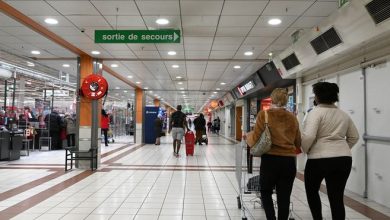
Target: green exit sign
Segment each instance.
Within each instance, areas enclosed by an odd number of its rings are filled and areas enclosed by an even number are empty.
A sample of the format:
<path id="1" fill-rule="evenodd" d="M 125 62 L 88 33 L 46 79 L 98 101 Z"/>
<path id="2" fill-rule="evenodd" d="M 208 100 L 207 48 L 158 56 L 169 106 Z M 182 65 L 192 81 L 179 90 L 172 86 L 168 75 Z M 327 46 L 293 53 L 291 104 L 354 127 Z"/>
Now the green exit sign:
<path id="1" fill-rule="evenodd" d="M 95 30 L 95 43 L 180 43 L 180 30 Z"/>
<path id="2" fill-rule="evenodd" d="M 349 0 L 339 0 L 339 8 L 346 4 L 348 1 Z"/>

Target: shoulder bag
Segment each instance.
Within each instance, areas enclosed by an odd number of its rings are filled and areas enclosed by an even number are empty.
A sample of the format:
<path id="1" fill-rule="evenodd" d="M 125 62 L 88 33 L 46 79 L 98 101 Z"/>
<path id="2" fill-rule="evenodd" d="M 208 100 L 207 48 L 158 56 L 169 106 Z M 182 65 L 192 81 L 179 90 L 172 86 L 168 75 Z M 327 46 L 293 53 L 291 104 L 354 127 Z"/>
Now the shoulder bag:
<path id="1" fill-rule="evenodd" d="M 262 155 L 270 150 L 272 145 L 271 136 L 268 125 L 268 114 L 266 110 L 265 113 L 265 124 L 264 122 L 265 128 L 256 144 L 250 148 L 250 152 L 253 156 L 258 157 L 262 156 Z"/>

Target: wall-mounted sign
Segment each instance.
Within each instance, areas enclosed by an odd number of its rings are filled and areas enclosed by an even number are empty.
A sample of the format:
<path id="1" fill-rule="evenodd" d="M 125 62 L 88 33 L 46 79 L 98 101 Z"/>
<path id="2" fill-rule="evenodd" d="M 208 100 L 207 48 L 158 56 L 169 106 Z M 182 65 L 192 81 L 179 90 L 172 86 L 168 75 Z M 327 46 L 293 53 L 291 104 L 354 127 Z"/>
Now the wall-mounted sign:
<path id="1" fill-rule="evenodd" d="M 238 90 L 241 95 L 245 95 L 246 93 L 256 87 L 255 86 L 255 85 L 253 81 L 251 80 L 247 82 L 243 85 L 237 87 Z"/>
<path id="2" fill-rule="evenodd" d="M 180 43 L 180 30 L 95 30 L 95 43 Z"/>

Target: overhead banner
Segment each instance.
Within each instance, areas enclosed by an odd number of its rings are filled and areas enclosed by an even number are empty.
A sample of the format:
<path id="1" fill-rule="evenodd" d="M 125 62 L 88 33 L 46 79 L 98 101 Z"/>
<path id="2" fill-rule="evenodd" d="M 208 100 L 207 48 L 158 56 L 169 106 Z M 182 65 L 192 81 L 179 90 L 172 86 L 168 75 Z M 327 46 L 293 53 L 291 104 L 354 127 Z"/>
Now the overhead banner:
<path id="1" fill-rule="evenodd" d="M 95 43 L 180 43 L 180 30 L 95 30 Z"/>

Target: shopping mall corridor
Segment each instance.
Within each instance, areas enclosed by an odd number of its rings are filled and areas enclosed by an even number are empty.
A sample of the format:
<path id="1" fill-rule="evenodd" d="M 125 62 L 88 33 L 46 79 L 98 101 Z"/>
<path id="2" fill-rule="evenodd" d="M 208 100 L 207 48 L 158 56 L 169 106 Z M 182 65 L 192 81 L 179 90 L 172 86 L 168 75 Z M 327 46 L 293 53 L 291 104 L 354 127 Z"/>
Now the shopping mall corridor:
<path id="1" fill-rule="evenodd" d="M 241 211 L 237 207 L 238 184 L 236 178 L 236 149 L 239 145 L 227 139 L 211 134 L 209 138 L 209 145 L 195 146 L 195 156 L 186 156 L 184 146 L 182 146 L 179 158 L 175 157 L 172 152 L 172 142 L 170 137 L 162 137 L 162 145 L 140 145 L 128 144 L 127 139 L 120 139 L 106 147 L 102 147 L 102 165 L 96 172 L 75 169 L 64 173 L 64 151 L 58 151 L 42 152 L 36 151 L 16 162 L 0 162 L 0 219 L 67 219 L 71 220 L 84 219 L 135 219 L 200 220 L 241 219 Z M 370 219 L 376 216 L 380 219 L 389 219 L 390 210 L 368 201 L 354 200 L 359 197 L 348 194 L 347 203 L 347 219 Z M 295 180 L 292 198 L 292 214 L 295 219 L 312 219 L 307 204 L 301 173 Z M 264 211 L 256 201 L 256 194 L 245 194 L 249 214 L 255 215 L 255 219 L 265 219 Z M 322 194 L 323 210 L 327 219 L 331 219 L 326 194 Z M 254 160 L 254 173 L 258 172 L 259 166 L 259 159 Z M 248 214 L 248 219 L 253 218 Z M 244 170 L 244 176 L 248 177 Z"/>

